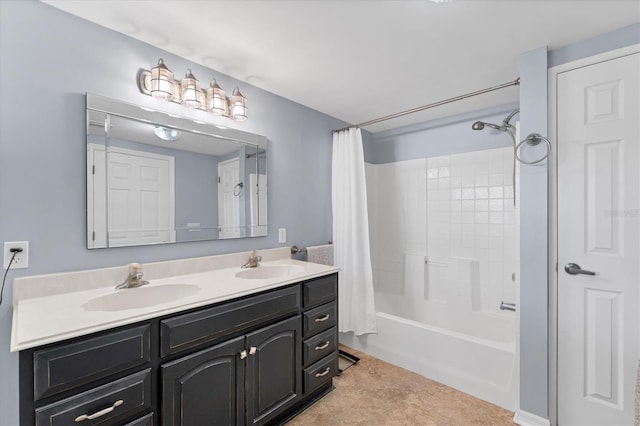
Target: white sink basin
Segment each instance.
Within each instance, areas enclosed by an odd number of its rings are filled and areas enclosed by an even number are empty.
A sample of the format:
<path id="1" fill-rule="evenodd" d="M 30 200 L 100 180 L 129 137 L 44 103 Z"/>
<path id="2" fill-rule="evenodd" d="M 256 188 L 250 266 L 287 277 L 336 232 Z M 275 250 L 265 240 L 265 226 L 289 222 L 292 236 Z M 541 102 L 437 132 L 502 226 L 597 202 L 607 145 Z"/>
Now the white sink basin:
<path id="1" fill-rule="evenodd" d="M 271 265 L 269 266 L 260 266 L 243 270 L 235 274 L 236 278 L 249 279 L 260 279 L 283 278 L 299 274 L 305 270 L 301 266 L 291 265 Z"/>
<path id="2" fill-rule="evenodd" d="M 134 288 L 114 290 L 115 292 L 92 299 L 83 305 L 83 308 L 88 311 L 95 311 L 110 312 L 131 309 L 135 309 L 152 306 L 178 300 L 195 294 L 200 291 L 200 286 L 189 284 L 167 284 L 154 286 L 150 285 Z"/>

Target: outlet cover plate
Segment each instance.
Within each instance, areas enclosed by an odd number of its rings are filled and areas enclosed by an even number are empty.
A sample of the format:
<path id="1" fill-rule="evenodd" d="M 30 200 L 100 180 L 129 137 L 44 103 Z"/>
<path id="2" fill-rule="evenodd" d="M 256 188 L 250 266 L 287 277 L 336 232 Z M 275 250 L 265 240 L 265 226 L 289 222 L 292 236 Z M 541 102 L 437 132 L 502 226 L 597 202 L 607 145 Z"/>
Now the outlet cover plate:
<path id="1" fill-rule="evenodd" d="M 286 243 L 286 228 L 279 228 L 278 237 L 278 243 Z"/>
<path id="2" fill-rule="evenodd" d="M 5 242 L 4 245 L 3 258 L 4 256 L 4 269 L 6 270 L 13 255 L 10 251 L 11 248 L 21 248 L 24 250 L 16 255 L 10 269 L 20 269 L 28 267 L 29 253 L 29 241 L 16 241 L 14 242 Z"/>

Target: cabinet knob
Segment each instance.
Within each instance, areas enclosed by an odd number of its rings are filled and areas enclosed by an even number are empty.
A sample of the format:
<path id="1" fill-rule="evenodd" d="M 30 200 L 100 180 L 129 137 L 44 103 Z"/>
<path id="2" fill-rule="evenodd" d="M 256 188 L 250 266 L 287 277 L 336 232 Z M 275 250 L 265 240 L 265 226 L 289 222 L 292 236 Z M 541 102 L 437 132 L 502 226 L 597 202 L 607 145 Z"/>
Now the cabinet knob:
<path id="1" fill-rule="evenodd" d="M 244 350 L 240 352 L 240 359 L 245 359 L 247 356 L 247 352 L 248 351 Z"/>
<path id="2" fill-rule="evenodd" d="M 254 346 L 252 346 L 249 351 L 250 356 L 251 355 L 255 355 L 255 354 L 257 350 L 258 349 Z"/>

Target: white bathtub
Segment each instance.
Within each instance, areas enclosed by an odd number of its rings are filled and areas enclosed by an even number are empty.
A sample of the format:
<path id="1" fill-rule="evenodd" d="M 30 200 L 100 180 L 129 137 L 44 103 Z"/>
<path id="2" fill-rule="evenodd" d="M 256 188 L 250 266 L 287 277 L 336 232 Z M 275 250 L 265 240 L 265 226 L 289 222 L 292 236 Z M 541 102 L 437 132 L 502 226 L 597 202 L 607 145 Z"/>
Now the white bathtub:
<path id="1" fill-rule="evenodd" d="M 354 348 L 393 364 L 397 365 L 512 411 L 518 409 L 518 396 L 519 382 L 515 340 L 507 341 L 489 340 L 398 317 L 379 311 L 376 315 L 378 333 L 357 337 L 350 333 L 341 333 L 339 342 Z"/>

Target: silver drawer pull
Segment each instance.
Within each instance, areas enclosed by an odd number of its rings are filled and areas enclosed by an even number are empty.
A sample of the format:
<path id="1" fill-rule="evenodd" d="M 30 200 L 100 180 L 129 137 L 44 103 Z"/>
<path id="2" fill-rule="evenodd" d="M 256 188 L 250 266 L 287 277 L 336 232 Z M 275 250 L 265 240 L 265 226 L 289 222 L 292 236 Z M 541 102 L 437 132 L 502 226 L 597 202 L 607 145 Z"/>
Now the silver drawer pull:
<path id="1" fill-rule="evenodd" d="M 329 319 L 331 315 L 327 314 L 325 316 L 321 317 L 315 319 L 315 322 L 323 322 Z"/>
<path id="2" fill-rule="evenodd" d="M 87 420 L 92 420 L 103 416 L 114 411 L 114 409 L 123 404 L 125 402 L 122 400 L 118 400 L 112 404 L 114 405 L 89 415 L 85 414 L 79 416 L 75 418 L 75 422 L 81 422 Z"/>
<path id="3" fill-rule="evenodd" d="M 316 351 L 323 350 L 327 348 L 330 344 L 330 341 L 326 341 L 323 345 L 317 346 L 315 348 Z"/>
<path id="4" fill-rule="evenodd" d="M 328 367 L 321 373 L 316 373 L 315 376 L 317 378 L 325 376 L 330 372 L 331 368 L 329 367 Z"/>

